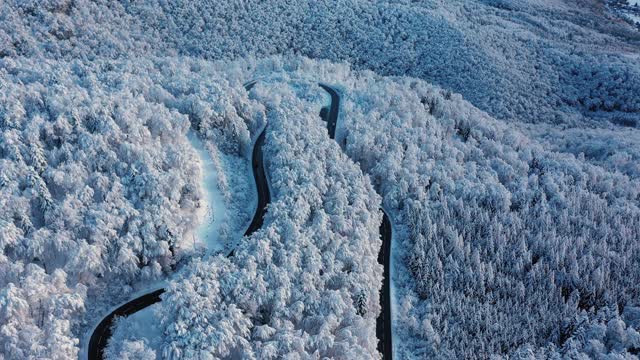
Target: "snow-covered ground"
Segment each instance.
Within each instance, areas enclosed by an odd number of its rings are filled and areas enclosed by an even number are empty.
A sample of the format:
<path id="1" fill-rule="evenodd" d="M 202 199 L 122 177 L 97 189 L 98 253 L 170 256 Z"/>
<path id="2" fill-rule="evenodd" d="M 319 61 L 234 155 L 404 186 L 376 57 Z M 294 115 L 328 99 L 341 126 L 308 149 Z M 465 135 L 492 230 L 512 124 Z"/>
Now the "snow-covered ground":
<path id="1" fill-rule="evenodd" d="M 203 203 L 199 204 L 198 211 L 198 217 L 200 222 L 195 233 L 188 234 L 184 245 L 188 246 L 190 245 L 195 249 L 202 246 L 211 252 L 223 251 L 225 245 L 220 242 L 220 233 L 221 225 L 228 220 L 228 214 L 225 205 L 224 197 L 219 187 L 219 179 L 218 174 L 210 153 L 201 139 L 192 130 L 188 134 L 188 139 L 198 154 L 200 159 L 200 166 L 202 177 L 199 182 L 204 194 Z"/>
<path id="2" fill-rule="evenodd" d="M 124 354 L 139 353 L 144 353 L 152 358 L 161 358 L 161 347 L 163 339 L 162 334 L 161 325 L 155 314 L 160 305 L 154 304 L 127 317 L 118 319 L 114 327 L 113 333 L 106 351 L 106 357 L 114 359 L 122 358 Z M 131 351 L 133 347 L 137 350 L 135 352 Z M 150 356 L 155 354 L 155 357 Z"/>
<path id="3" fill-rule="evenodd" d="M 627 14 L 628 17 L 636 23 L 640 24 L 640 15 L 632 14 Z"/>
<path id="4" fill-rule="evenodd" d="M 627 1 L 630 5 L 638 7 L 634 13 L 626 13 L 627 16 L 636 23 L 640 24 L 640 0 L 628 0 Z"/>

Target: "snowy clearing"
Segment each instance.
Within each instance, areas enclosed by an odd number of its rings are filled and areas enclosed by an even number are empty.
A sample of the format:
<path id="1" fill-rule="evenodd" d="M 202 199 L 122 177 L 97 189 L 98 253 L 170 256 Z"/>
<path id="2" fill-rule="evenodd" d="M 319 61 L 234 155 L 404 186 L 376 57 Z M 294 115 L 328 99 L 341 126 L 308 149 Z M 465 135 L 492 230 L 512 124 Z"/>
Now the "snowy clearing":
<path id="1" fill-rule="evenodd" d="M 191 245 L 194 250 L 200 246 L 205 247 L 208 251 L 213 253 L 222 251 L 225 247 L 220 241 L 220 229 L 223 223 L 228 222 L 228 215 L 223 195 L 219 188 L 219 178 L 209 150 L 205 146 L 202 141 L 194 132 L 190 131 L 188 137 L 190 142 L 198 154 L 200 159 L 200 172 L 202 176 L 200 183 L 205 195 L 201 204 L 198 205 L 198 217 L 200 222 L 195 233 L 190 234 L 192 239 L 189 242 L 189 233 L 185 238 L 184 242 L 187 246 Z"/>

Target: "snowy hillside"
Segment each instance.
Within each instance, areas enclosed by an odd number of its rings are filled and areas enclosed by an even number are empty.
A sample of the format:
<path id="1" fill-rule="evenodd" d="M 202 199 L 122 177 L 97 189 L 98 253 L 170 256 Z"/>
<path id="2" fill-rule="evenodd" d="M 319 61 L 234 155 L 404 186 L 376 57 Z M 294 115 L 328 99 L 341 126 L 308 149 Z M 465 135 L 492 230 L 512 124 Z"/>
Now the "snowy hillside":
<path id="1" fill-rule="evenodd" d="M 227 359 L 335 359 L 638 358 L 640 346 L 640 32 L 605 1 L 542 0 L 406 1 L 163 1 L 0 1 L 0 359 Z M 392 219 L 390 292 L 383 289 L 384 262 L 380 262 L 382 206 Z M 252 170 L 263 165 L 270 197 L 261 224 L 244 236 L 259 203 Z M 100 324 L 117 310 L 156 289 L 164 289 L 159 298 L 130 311 L 102 330 Z M 336 138 L 331 140 L 324 119 L 333 101 L 317 83 L 329 84 L 338 91 Z M 379 326 L 390 326 L 394 348 L 383 349 Z M 92 339 L 99 331 L 103 348 L 92 348 Z M 255 148 L 259 145 L 263 161 L 256 165 Z M 391 308 L 390 319 L 382 311 L 387 302 Z M 264 128 L 264 144 L 255 141 Z"/>

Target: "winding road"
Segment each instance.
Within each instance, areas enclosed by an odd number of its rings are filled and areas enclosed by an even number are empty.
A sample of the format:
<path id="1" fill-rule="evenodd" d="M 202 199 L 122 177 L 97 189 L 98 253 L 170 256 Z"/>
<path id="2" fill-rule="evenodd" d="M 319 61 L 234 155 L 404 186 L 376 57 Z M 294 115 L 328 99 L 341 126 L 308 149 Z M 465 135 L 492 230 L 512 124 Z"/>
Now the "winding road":
<path id="1" fill-rule="evenodd" d="M 163 289 L 159 289 L 134 299 L 117 308 L 105 317 L 94 330 L 89 341 L 87 354 L 89 360 L 103 360 L 103 352 L 107 345 L 109 339 L 112 335 L 112 326 L 116 317 L 126 317 L 145 308 L 161 301 L 160 295 L 166 291 Z M 248 236 L 263 226 L 263 219 L 267 205 L 270 201 L 270 195 L 263 162 L 263 154 L 262 147 L 264 143 L 266 125 L 258 137 L 254 145 L 252 153 L 252 166 L 258 197 L 258 202 L 254 216 L 244 235 Z M 256 80 L 243 85 L 248 92 L 256 84 Z M 228 256 L 231 257 L 235 254 L 233 249 Z"/>
<path id="2" fill-rule="evenodd" d="M 391 305 L 390 296 L 390 250 L 392 235 L 392 226 L 389 218 L 383 209 L 383 220 L 379 229 L 383 244 L 378 256 L 378 262 L 384 266 L 384 272 L 383 287 L 380 293 L 380 302 L 382 306 L 382 311 L 376 320 L 376 335 L 378 339 L 378 349 L 383 355 L 383 359 L 392 359 Z M 130 301 L 114 310 L 102 320 L 92 333 L 88 347 L 88 360 L 103 360 L 103 352 L 112 333 L 112 326 L 116 317 L 127 316 L 161 301 L 160 295 L 164 293 L 165 289 L 159 289 Z M 266 125 L 255 142 L 252 153 L 252 168 L 257 190 L 258 200 L 255 215 L 245 233 L 246 237 L 262 227 L 266 208 L 271 199 L 264 166 L 262 147 L 264 143 Z M 323 108 L 320 114 L 324 121 L 326 121 L 330 138 L 334 140 L 339 110 L 340 96 L 335 89 L 327 85 L 318 84 L 331 95 L 331 103 L 329 109 Z M 252 81 L 243 85 L 248 92 L 257 82 Z M 234 255 L 233 249 L 228 256 L 230 257 Z"/>
<path id="3" fill-rule="evenodd" d="M 378 350 L 383 354 L 383 358 L 391 360 L 393 355 L 392 344 L 391 292 L 390 291 L 390 258 L 392 234 L 392 227 L 390 219 L 385 211 L 381 209 L 383 213 L 383 219 L 379 230 L 383 243 L 378 256 L 378 262 L 383 265 L 384 269 L 383 274 L 383 286 L 380 295 L 380 301 L 382 310 L 377 319 L 376 324 L 376 333 L 378 340 Z M 319 86 L 331 95 L 331 103 L 329 109 L 322 108 L 320 115 L 326 122 L 330 138 L 335 140 L 335 134 L 339 112 L 339 107 L 340 97 L 337 90 L 327 85 L 320 83 Z"/>

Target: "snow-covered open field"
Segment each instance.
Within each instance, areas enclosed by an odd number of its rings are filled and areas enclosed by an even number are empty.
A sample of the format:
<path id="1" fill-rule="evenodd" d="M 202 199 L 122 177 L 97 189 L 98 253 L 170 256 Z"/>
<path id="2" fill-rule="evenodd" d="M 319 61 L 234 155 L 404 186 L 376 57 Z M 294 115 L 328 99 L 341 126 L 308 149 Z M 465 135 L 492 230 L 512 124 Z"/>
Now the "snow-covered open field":
<path id="1" fill-rule="evenodd" d="M 640 352 L 640 32 L 602 0 L 308 1 L 278 0 L 216 1 L 8 0 L 0 3 L 0 359 L 73 359 L 91 354 L 89 340 L 102 319 L 118 307 L 162 286 L 161 301 L 116 321 L 102 357 L 109 359 L 312 359 L 425 359 L 634 359 Z M 258 202 L 252 168 L 263 165 L 270 195 L 261 227 L 243 237 Z M 392 219 L 389 292 L 383 286 L 381 207 Z M 327 116 L 333 100 L 318 84 L 339 90 L 335 140 L 319 114 Z M 393 350 L 381 348 L 380 316 L 389 302 L 392 316 L 381 323 L 392 328 Z M 262 163 L 256 165 L 253 151 L 263 128 Z"/>

